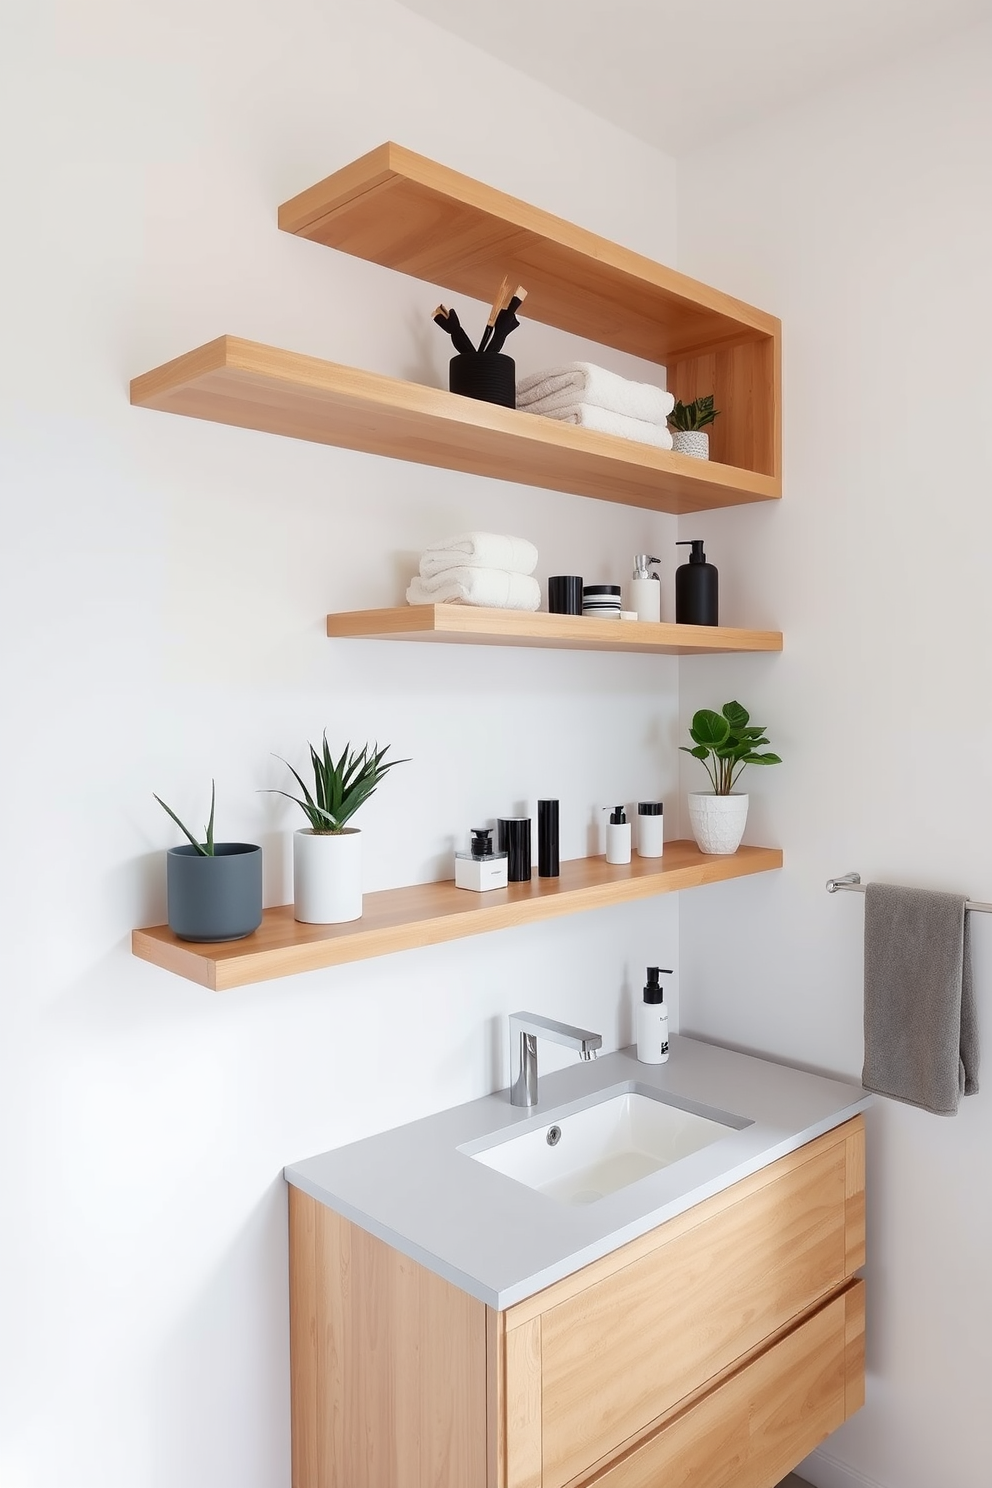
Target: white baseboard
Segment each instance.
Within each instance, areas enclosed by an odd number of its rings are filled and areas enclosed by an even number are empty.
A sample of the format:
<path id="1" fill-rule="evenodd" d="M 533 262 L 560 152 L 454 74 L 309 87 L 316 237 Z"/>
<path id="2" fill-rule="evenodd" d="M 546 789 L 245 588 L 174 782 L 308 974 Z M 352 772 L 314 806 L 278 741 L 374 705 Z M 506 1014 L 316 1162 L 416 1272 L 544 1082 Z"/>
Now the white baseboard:
<path id="1" fill-rule="evenodd" d="M 878 1481 L 866 1476 L 823 1449 L 817 1449 L 795 1469 L 797 1476 L 803 1479 L 814 1488 L 885 1488 Z"/>

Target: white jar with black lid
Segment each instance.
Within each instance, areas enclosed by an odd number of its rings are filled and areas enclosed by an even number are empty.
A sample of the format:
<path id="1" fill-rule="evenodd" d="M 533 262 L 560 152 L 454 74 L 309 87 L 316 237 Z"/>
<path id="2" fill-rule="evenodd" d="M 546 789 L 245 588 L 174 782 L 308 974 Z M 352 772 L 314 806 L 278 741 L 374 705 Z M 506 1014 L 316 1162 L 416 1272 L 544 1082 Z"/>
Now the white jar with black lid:
<path id="1" fill-rule="evenodd" d="M 637 851 L 639 856 L 646 858 L 662 858 L 664 849 L 664 828 L 663 803 L 659 801 L 643 801 L 638 803 L 637 812 Z"/>
<path id="2" fill-rule="evenodd" d="M 601 585 L 587 585 L 583 587 L 583 616 L 592 618 L 619 619 L 621 611 L 621 585 L 603 584 Z"/>

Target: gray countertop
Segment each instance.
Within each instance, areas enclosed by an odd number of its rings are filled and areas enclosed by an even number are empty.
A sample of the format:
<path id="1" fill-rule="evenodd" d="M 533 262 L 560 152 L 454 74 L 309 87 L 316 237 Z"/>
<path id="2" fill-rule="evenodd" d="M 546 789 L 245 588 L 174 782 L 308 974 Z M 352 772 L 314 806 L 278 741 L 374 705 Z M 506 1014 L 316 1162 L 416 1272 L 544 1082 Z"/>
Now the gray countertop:
<path id="1" fill-rule="evenodd" d="M 684 1037 L 672 1036 L 670 1062 L 659 1066 L 641 1064 L 633 1047 L 541 1077 L 539 1106 L 530 1110 L 511 1107 L 505 1090 L 296 1163 L 285 1168 L 286 1181 L 494 1308 L 507 1308 L 789 1153 L 865 1109 L 872 1099 L 863 1089 Z M 476 1161 L 457 1148 L 494 1133 L 515 1134 L 546 1126 L 572 1103 L 587 1104 L 589 1094 L 630 1081 L 747 1119 L 749 1124 L 709 1146 L 589 1205 L 565 1205 Z"/>

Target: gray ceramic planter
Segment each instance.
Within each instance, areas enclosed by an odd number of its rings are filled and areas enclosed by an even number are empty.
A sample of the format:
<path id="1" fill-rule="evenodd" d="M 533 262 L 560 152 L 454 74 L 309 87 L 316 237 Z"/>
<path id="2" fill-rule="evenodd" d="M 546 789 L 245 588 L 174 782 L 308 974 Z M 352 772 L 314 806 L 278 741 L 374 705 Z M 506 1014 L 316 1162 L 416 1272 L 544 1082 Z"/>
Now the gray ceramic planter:
<path id="1" fill-rule="evenodd" d="M 196 942 L 214 942 L 244 938 L 257 929 L 262 919 L 262 851 L 260 846 L 240 843 L 217 843 L 214 856 L 202 856 L 189 844 L 168 849 L 167 857 L 168 923 L 174 934 L 181 939 Z"/>

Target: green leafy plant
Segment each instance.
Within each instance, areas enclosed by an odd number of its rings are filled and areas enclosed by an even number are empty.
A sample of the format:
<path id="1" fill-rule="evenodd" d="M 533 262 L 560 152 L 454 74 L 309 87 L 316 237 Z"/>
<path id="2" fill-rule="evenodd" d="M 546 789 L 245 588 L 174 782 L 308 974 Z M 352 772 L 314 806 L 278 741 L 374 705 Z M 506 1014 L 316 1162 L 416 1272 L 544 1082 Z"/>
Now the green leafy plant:
<path id="1" fill-rule="evenodd" d="M 209 819 L 205 829 L 205 840 L 202 844 L 196 838 L 168 805 L 153 792 L 154 798 L 163 808 L 184 834 L 200 856 L 215 856 L 214 841 L 215 795 L 215 781 L 212 781 L 211 802 Z"/>
<path id="2" fill-rule="evenodd" d="M 781 763 L 780 757 L 772 752 L 758 753 L 759 747 L 769 743 L 762 726 L 750 725 L 750 715 L 738 701 L 725 703 L 720 713 L 706 709 L 695 712 L 690 730 L 693 746 L 680 746 L 683 751 L 704 762 L 716 795 L 729 795 L 743 770 L 748 764 L 771 765 Z"/>
<path id="3" fill-rule="evenodd" d="M 707 395 L 696 399 L 687 404 L 677 400 L 672 411 L 668 417 L 669 424 L 675 429 L 681 431 L 690 431 L 701 430 L 713 422 L 720 412 L 714 408 L 714 395 Z"/>
<path id="4" fill-rule="evenodd" d="M 392 767 L 408 760 L 383 761 L 389 748 L 366 744 L 359 750 L 352 750 L 348 744 L 336 761 L 331 754 L 325 731 L 321 751 L 309 744 L 315 786 L 312 792 L 296 770 L 284 760 L 301 789 L 302 798 L 285 791 L 274 790 L 301 807 L 314 833 L 322 835 L 340 833 L 350 819 L 369 798 Z"/>

